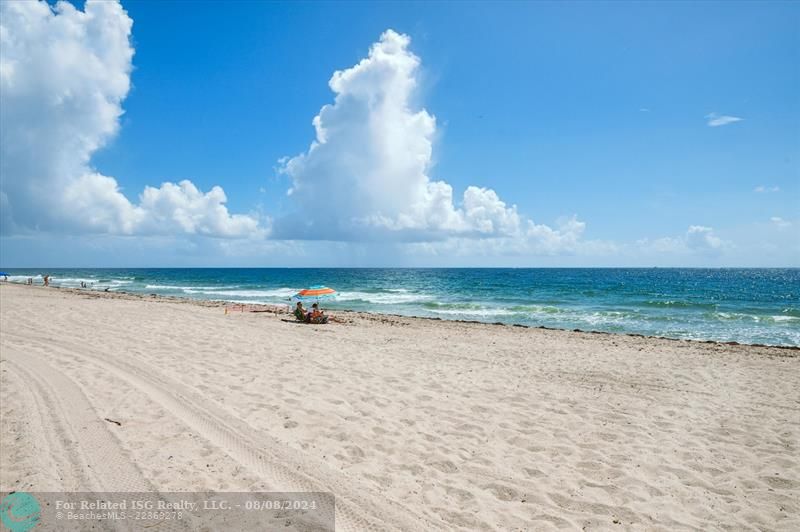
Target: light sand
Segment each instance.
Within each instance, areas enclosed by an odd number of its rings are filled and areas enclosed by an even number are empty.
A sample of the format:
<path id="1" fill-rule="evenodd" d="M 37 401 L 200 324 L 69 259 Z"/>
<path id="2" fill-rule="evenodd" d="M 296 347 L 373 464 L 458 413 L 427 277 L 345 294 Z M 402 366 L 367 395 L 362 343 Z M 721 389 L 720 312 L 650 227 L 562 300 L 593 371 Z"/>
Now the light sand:
<path id="1" fill-rule="evenodd" d="M 224 313 L 221 307 L 2 284 L 0 288 L 0 487 L 4 490 L 223 490 L 333 491 L 337 498 L 337 530 L 481 529 L 800 530 L 800 361 L 797 350 L 725 345 L 346 313 L 348 323 L 318 326 L 290 324 L 271 313 Z"/>

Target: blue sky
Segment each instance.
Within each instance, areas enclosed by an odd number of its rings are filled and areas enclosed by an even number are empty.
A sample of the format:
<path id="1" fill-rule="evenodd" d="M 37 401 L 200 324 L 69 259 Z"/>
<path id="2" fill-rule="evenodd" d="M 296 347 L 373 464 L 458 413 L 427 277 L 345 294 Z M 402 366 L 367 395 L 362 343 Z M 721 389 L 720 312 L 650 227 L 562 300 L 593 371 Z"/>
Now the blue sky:
<path id="1" fill-rule="evenodd" d="M 90 159 L 75 174 L 93 172 L 112 177 L 135 211 L 143 188 L 189 179 L 202 195 L 216 186 L 223 188 L 228 212 L 249 217 L 231 229 L 225 221 L 160 230 L 179 218 L 174 207 L 144 209 L 133 225 L 115 222 L 73 223 L 70 217 L 109 209 L 66 183 L 64 205 L 37 204 L 38 198 L 15 183 L 32 180 L 26 161 L 3 166 L 3 190 L 17 220 L 4 223 L 1 262 L 6 266 L 293 265 L 310 260 L 327 265 L 755 265 L 800 266 L 800 70 L 800 5 L 791 2 L 679 3 L 380 3 L 154 2 L 122 1 L 123 12 L 103 12 L 116 20 L 132 19 L 131 59 L 109 59 L 104 68 L 130 76 L 128 90 L 64 66 L 62 85 L 92 91 L 88 83 L 101 83 L 110 104 L 123 110 L 111 134 L 104 125 L 89 126 L 97 148 L 77 148 Z M 399 151 L 418 148 L 417 139 L 432 141 L 425 168 L 406 179 L 448 183 L 453 195 L 444 222 L 377 198 L 374 210 L 353 207 L 337 195 L 337 208 L 318 210 L 313 202 L 336 193 L 324 187 L 345 172 L 370 174 L 378 187 L 389 162 L 373 155 L 348 166 L 341 161 L 363 156 L 358 145 L 384 135 L 389 143 L 398 130 L 389 120 L 362 139 L 357 107 L 345 107 L 353 85 L 343 88 L 339 101 L 328 83 L 335 71 L 350 69 L 369 56 L 372 45 L 395 50 L 394 40 L 381 38 L 390 27 L 402 38 L 400 55 L 419 59 L 415 69 L 370 88 L 372 98 L 407 76 L 415 85 L 396 107 L 435 118 L 435 128 L 403 131 Z M 312 119 L 333 102 L 341 109 L 328 131 L 350 131 L 313 158 L 308 149 L 316 135 Z M 21 113 L 4 119 L 4 155 L 9 155 L 18 124 L 35 122 L 50 130 L 61 111 L 51 107 L 32 118 Z M 495 191 L 476 199 L 481 215 L 470 215 L 461 196 L 469 186 Z M 4 51 L 6 64 L 39 60 L 26 52 Z M 16 103 L 11 74 L 4 79 L 3 108 Z M 21 210 L 61 214 L 19 222 Z M 97 54 L 103 43 L 78 41 L 83 54 Z M 307 154 L 303 168 L 287 169 L 285 159 Z M 312 229 L 300 233 L 284 229 L 304 222 Z M 14 18 L 5 15 L 3 24 L 20 33 Z M 361 198 L 375 198 L 374 187 L 366 185 Z M 392 190 L 407 178 L 398 170 Z M 394 113 L 363 118 L 368 124 Z M 99 113 L 84 102 L 74 108 Z M 40 17 L 73 16 L 56 11 Z M 42 35 L 22 35 L 40 43 Z M 150 225 L 140 217 L 157 217 Z"/>

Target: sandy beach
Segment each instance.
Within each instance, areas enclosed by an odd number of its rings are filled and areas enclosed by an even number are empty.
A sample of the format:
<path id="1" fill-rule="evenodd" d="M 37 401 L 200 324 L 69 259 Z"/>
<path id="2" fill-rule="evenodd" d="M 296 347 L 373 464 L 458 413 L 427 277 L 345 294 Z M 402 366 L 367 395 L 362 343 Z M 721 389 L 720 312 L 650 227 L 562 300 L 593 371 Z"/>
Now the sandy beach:
<path id="1" fill-rule="evenodd" d="M 0 288 L 0 486 L 1 490 L 170 491 L 330 491 L 337 497 L 336 530 L 555 530 L 800 530 L 800 350 L 720 344 L 351 313 L 342 313 L 343 324 L 301 325 L 285 322 L 286 315 L 269 312 L 228 312 L 216 304 L 2 284 Z"/>

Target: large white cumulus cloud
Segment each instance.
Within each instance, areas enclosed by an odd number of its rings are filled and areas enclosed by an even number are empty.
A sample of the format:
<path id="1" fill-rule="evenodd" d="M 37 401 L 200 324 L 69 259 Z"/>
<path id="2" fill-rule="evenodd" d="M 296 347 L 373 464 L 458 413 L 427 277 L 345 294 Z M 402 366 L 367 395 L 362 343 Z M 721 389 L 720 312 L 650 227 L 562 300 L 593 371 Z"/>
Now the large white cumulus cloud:
<path id="1" fill-rule="evenodd" d="M 128 234 L 184 232 L 217 236 L 247 236 L 259 230 L 257 220 L 249 216 L 230 215 L 225 206 L 226 196 L 219 186 L 204 194 L 187 180 L 179 184 L 165 183 L 158 189 L 147 187 L 136 205 L 126 198 L 114 178 L 102 175 L 91 167 L 91 155 L 118 132 L 123 102 L 129 91 L 134 50 L 130 42 L 132 21 L 118 2 L 87 0 L 83 12 L 67 2 L 59 2 L 53 7 L 42 1 L 0 1 L 0 199 L 2 203 L 2 231 L 6 233 L 40 229 L 101 232 Z"/>
<path id="2" fill-rule="evenodd" d="M 492 189 L 469 186 L 458 204 L 454 203 L 453 190 L 448 183 L 429 179 L 437 120 L 425 110 L 414 108 L 413 101 L 418 82 L 420 59 L 409 50 L 410 38 L 388 29 L 371 48 L 368 56 L 351 68 L 334 73 L 328 84 L 335 94 L 334 103 L 323 107 L 313 121 L 317 135 L 307 152 L 284 161 L 282 171 L 293 180 L 289 193 L 299 212 L 277 221 L 274 228 L 276 236 L 287 238 L 344 240 L 389 239 L 425 242 L 453 238 L 495 238 L 536 239 L 549 242 L 548 248 L 561 242 L 574 242 L 583 230 L 582 224 L 555 229 L 535 224 L 519 215 L 516 206 L 506 204 Z"/>

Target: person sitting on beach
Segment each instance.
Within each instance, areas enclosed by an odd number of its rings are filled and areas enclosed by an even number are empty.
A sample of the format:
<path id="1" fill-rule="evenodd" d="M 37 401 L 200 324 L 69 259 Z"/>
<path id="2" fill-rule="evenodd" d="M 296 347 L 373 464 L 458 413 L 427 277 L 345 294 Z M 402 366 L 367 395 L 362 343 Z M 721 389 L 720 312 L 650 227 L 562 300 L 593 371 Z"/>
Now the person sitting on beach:
<path id="1" fill-rule="evenodd" d="M 319 324 L 323 324 L 328 322 L 328 316 L 325 315 L 323 311 L 320 310 L 318 302 L 312 305 L 312 311 L 308 315 L 308 322 L 313 323 Z"/>
<path id="2" fill-rule="evenodd" d="M 310 315 L 303 306 L 302 303 L 298 301 L 296 307 L 294 311 L 294 315 L 298 321 L 302 321 L 303 322 L 307 321 L 307 314 Z"/>

